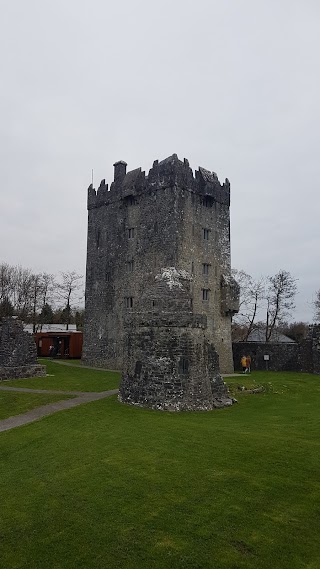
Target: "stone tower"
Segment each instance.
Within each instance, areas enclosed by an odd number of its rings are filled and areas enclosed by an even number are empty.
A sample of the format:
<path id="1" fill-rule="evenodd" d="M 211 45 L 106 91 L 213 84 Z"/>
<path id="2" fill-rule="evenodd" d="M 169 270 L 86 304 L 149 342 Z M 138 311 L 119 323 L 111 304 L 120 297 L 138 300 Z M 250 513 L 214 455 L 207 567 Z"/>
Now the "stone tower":
<path id="1" fill-rule="evenodd" d="M 161 162 L 155 161 L 147 176 L 139 168 L 126 173 L 126 162 L 121 161 L 114 164 L 114 180 L 109 190 L 103 179 L 97 191 L 90 186 L 88 190 L 88 229 L 85 321 L 83 359 L 88 364 L 124 370 L 123 399 L 129 398 L 124 393 L 130 377 L 135 377 L 135 391 L 139 390 L 139 382 L 146 381 L 143 369 L 147 355 L 157 358 L 156 351 L 151 355 L 153 345 L 159 346 L 159 358 L 163 358 L 163 373 L 166 380 L 176 372 L 185 379 L 198 371 L 202 377 L 208 376 L 206 389 L 210 391 L 209 368 L 219 375 L 218 359 L 223 373 L 233 372 L 231 336 L 231 318 L 238 308 L 238 286 L 231 277 L 230 260 L 230 185 L 228 179 L 221 185 L 216 175 L 201 167 L 194 175 L 187 160 L 180 161 L 175 154 Z M 155 364 L 150 361 L 149 378 Z M 176 344 L 176 354 L 169 348 Z M 179 377 L 176 381 L 178 388 L 181 383 Z"/>

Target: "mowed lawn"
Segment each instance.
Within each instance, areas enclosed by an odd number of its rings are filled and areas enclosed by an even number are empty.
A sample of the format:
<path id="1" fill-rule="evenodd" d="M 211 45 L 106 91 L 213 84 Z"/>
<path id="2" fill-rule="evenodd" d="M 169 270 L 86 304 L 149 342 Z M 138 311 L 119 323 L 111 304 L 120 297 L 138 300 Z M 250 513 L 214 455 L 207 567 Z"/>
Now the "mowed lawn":
<path id="1" fill-rule="evenodd" d="M 73 398 L 69 395 L 66 395 L 24 393 L 0 391 L 0 420 L 2 420 L 17 415 L 25 413 L 35 408 L 66 399 Z"/>
<path id="2" fill-rule="evenodd" d="M 233 392 L 244 382 L 265 385 L 267 390 L 259 394 L 239 393 L 237 405 L 227 409 L 201 413 L 165 413 L 121 405 L 115 396 L 55 414 L 38 422 L 0 434 L 1 463 L 0 500 L 1 566 L 7 569 L 105 569 L 109 568 L 140 569 L 166 568 L 219 569 L 318 569 L 320 565 L 319 529 L 320 525 L 320 470 L 319 439 L 320 377 L 304 374 L 276 373 L 253 373 L 251 378 L 230 378 Z M 61 367 L 67 384 L 71 368 Z M 72 374 L 88 371 L 74 368 Z"/>
<path id="3" fill-rule="evenodd" d="M 40 359 L 38 362 L 46 366 L 47 377 L 43 378 L 39 377 L 35 378 L 12 380 L 5 385 L 16 387 L 25 387 L 35 389 L 59 390 L 68 391 L 99 392 L 118 388 L 121 373 L 110 371 L 89 369 L 80 367 L 78 362 L 73 366 L 57 363 L 53 360 L 45 359 Z"/>

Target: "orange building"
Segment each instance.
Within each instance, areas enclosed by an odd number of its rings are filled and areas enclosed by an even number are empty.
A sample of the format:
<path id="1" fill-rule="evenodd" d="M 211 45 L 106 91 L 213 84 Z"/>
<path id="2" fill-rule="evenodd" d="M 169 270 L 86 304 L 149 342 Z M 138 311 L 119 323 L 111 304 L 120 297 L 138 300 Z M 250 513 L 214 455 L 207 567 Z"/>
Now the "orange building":
<path id="1" fill-rule="evenodd" d="M 38 357 L 44 357 L 73 358 L 81 358 L 82 353 L 83 333 L 79 331 L 71 331 L 58 331 L 38 332 L 34 334 L 37 350 Z"/>

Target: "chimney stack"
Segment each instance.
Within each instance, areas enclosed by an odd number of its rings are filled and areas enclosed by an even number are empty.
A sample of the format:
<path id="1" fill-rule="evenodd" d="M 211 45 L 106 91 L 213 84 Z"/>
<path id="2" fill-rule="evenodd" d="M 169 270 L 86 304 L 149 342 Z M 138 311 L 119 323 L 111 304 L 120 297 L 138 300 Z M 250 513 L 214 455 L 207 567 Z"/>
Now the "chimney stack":
<path id="1" fill-rule="evenodd" d="M 125 161 L 119 161 L 115 163 L 114 164 L 114 182 L 117 183 L 121 184 L 126 174 L 126 170 L 127 164 Z"/>

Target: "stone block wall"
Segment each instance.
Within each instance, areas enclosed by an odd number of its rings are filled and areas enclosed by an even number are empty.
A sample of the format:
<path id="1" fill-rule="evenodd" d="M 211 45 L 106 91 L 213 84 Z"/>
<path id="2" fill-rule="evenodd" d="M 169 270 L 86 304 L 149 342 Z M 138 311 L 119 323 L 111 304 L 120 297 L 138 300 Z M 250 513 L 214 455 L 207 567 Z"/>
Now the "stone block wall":
<path id="1" fill-rule="evenodd" d="M 206 337 L 214 346 L 219 355 L 221 370 L 225 373 L 233 371 L 231 336 L 231 315 L 239 309 L 236 286 L 230 275 L 230 221 L 229 217 L 230 187 L 228 179 L 221 185 L 215 173 L 201 168 L 193 174 L 187 160 L 181 161 L 174 155 L 160 162 L 155 161 L 147 176 L 140 168 L 126 173 L 126 164 L 122 161 L 115 164 L 114 181 L 109 189 L 103 179 L 97 192 L 91 186 L 88 191 L 88 227 L 85 322 L 84 331 L 83 362 L 121 370 L 124 359 L 125 333 L 125 319 L 141 311 L 154 310 L 160 298 L 145 298 L 146 305 L 140 308 L 145 289 L 151 290 L 158 275 L 168 270 L 180 274 L 184 272 L 190 276 L 190 289 L 189 310 L 196 316 L 205 316 L 207 320 Z"/>
<path id="2" fill-rule="evenodd" d="M 277 344 L 271 343 L 245 342 L 233 342 L 233 349 L 234 367 L 236 371 L 242 371 L 240 360 L 243 355 L 250 355 L 252 359 L 251 369 L 255 370 L 286 371 L 296 371 L 300 370 L 299 351 L 299 344 L 288 344 L 282 343 Z M 269 361 L 264 361 L 264 355 L 269 355 Z"/>
<path id="3" fill-rule="evenodd" d="M 174 411 L 208 410 L 232 404 L 232 400 L 228 397 L 227 389 L 219 372 L 219 365 L 218 356 L 212 344 L 206 339 L 202 329 L 167 327 L 141 327 L 127 330 L 125 337 L 125 350 L 123 372 L 120 390 L 120 401 L 128 403 L 136 404 L 156 409 Z"/>
<path id="4" fill-rule="evenodd" d="M 312 350 L 312 363 L 313 373 L 320 374 L 320 324 L 310 326 L 307 341 L 311 342 Z"/>
<path id="5" fill-rule="evenodd" d="M 156 409 L 175 411 L 190 410 L 208 410 L 233 404 L 219 371 L 219 357 L 208 333 L 207 318 L 204 314 L 194 314 L 191 303 L 192 285 L 191 275 L 185 271 L 168 270 L 160 272 L 142 294 L 135 311 L 124 320 L 124 347 L 122 380 L 120 386 L 120 400 L 127 403 L 136 404 Z"/>
<path id="6" fill-rule="evenodd" d="M 243 355 L 250 355 L 252 359 L 252 369 L 278 371 L 297 371 L 320 374 L 320 325 L 311 325 L 306 339 L 300 343 L 269 343 L 247 342 L 233 342 L 233 353 L 235 370 L 241 370 L 240 360 Z M 268 362 L 263 359 L 266 353 L 270 358 Z"/>
<path id="7" fill-rule="evenodd" d="M 23 330 L 23 326 L 21 322 L 14 318 L 3 318 L 0 327 L 0 379 L 8 379 L 24 377 L 45 376 L 45 366 L 38 365 L 37 360 L 37 353 L 35 341 L 31 335 Z"/>

